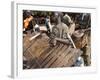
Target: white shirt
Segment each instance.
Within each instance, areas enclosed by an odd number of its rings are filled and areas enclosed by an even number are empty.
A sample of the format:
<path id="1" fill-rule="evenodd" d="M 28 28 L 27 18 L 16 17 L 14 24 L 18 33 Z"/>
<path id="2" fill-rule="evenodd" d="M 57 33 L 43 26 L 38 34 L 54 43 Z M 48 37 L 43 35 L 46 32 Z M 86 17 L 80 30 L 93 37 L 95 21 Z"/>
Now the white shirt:
<path id="1" fill-rule="evenodd" d="M 39 25 L 37 24 L 33 27 L 38 28 L 39 28 Z"/>

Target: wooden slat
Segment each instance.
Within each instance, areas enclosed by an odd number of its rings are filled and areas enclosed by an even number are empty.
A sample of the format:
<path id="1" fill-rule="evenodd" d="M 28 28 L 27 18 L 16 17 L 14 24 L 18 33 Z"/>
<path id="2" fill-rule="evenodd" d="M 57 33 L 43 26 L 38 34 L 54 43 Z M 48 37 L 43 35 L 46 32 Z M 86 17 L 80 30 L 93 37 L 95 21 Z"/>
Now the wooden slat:
<path id="1" fill-rule="evenodd" d="M 59 44 L 61 45 L 51 53 L 50 54 L 52 55 L 50 55 L 45 59 L 41 65 L 42 65 L 43 68 L 55 55 L 60 51 L 60 50 L 63 46 L 63 44 Z"/>
<path id="2" fill-rule="evenodd" d="M 49 52 L 47 53 L 43 56 L 41 56 L 40 62 L 42 65 L 43 61 L 45 61 L 48 56 L 50 56 L 53 51 L 55 51 L 55 49 L 56 49 L 60 46 L 58 45 L 56 46 L 52 49 L 49 49 Z"/>
<path id="3" fill-rule="evenodd" d="M 49 40 L 45 41 L 44 41 L 40 39 L 38 42 L 37 40 L 35 44 L 34 42 L 34 46 L 33 44 L 30 48 L 32 51 L 33 52 L 35 53 L 38 58 L 42 53 L 42 52 L 50 45 L 46 43 L 49 43 L 47 41 Z"/>
<path id="4" fill-rule="evenodd" d="M 70 46 L 61 54 L 60 58 L 59 56 L 58 59 L 49 67 L 53 67 L 51 68 L 55 67 L 60 63 L 61 63 L 64 58 L 69 52 L 70 50 L 71 52 L 71 47 Z"/>
<path id="5" fill-rule="evenodd" d="M 64 64 L 65 68 L 67 66 L 71 66 L 75 63 L 77 59 L 82 53 L 83 52 L 78 49 L 76 50 L 75 51 L 74 55 L 73 55 L 69 58 L 68 63 Z"/>
<path id="6" fill-rule="evenodd" d="M 79 54 L 80 54 L 78 49 L 76 50 L 77 49 L 73 49 L 71 53 L 68 54 L 70 55 L 67 55 L 63 61 L 61 61 L 63 62 L 58 65 L 59 66 L 62 64 L 64 64 L 65 67 L 70 67 L 72 64 L 73 66 L 73 64 L 76 60 L 77 59 Z M 77 58 L 74 58 L 76 54 Z M 74 59 L 71 59 L 72 58 Z"/>
<path id="7" fill-rule="evenodd" d="M 36 62 L 34 63 L 35 62 L 31 62 L 31 68 L 34 64 L 36 66 L 37 64 L 40 69 L 41 67 L 41 66 L 38 59 L 33 53 L 30 49 L 26 50 L 29 51 L 29 55 L 30 53 L 33 58 L 31 59 Z"/>
<path id="8" fill-rule="evenodd" d="M 66 55 L 65 56 L 63 60 L 57 65 L 57 67 L 62 66 L 63 63 L 63 65 L 67 63 L 70 57 L 74 52 L 72 48 L 71 51 Z"/>
<path id="9" fill-rule="evenodd" d="M 23 53 L 25 53 L 29 47 L 30 48 L 35 42 L 35 40 L 29 41 L 30 40 L 25 40 L 27 41 L 23 43 Z"/>
<path id="10" fill-rule="evenodd" d="M 67 48 L 66 44 L 64 47 L 62 47 L 60 51 L 56 54 L 54 56 L 48 63 L 48 64 L 45 65 L 45 68 L 47 68 L 55 62 L 55 59 L 56 61 L 59 56 L 60 58 L 60 56 Z"/>
<path id="11" fill-rule="evenodd" d="M 28 50 L 27 50 L 24 55 L 25 56 L 27 60 L 29 60 L 33 58 L 31 54 L 30 54 Z"/>

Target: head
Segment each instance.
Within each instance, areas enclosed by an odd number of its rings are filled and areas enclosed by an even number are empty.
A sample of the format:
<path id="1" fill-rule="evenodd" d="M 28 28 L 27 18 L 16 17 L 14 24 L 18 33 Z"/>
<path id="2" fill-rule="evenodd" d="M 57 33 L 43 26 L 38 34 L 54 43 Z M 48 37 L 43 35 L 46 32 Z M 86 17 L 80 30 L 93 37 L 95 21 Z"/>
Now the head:
<path id="1" fill-rule="evenodd" d="M 32 12 L 29 10 L 23 10 L 23 17 L 24 21 L 26 18 L 30 18 L 32 16 Z"/>
<path id="2" fill-rule="evenodd" d="M 32 21 L 33 17 L 31 14 L 28 19 L 30 21 Z"/>

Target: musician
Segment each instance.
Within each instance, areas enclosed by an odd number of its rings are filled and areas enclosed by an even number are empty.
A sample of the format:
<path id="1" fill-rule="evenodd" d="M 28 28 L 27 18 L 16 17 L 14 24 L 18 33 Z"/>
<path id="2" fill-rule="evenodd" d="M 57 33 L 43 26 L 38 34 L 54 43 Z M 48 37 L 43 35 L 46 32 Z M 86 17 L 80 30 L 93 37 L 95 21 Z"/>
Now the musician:
<path id="1" fill-rule="evenodd" d="M 27 14 L 23 16 L 26 16 L 23 21 L 23 30 L 25 34 L 27 34 L 27 30 L 32 30 L 33 28 L 33 22 L 32 24 L 33 16 L 32 15 L 27 13 Z"/>

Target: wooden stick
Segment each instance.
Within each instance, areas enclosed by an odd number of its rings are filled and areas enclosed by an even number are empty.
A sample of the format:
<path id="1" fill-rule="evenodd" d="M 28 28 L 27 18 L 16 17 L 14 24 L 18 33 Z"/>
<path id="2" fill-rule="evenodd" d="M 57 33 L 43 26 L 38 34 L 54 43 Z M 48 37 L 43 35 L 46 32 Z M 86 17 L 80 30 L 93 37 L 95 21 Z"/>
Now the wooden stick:
<path id="1" fill-rule="evenodd" d="M 34 39 L 40 35 L 40 33 L 37 33 L 37 34 L 29 39 L 30 41 Z"/>
<path id="2" fill-rule="evenodd" d="M 76 48 L 76 47 L 70 35 L 67 33 L 68 37 L 72 43 L 73 47 Z"/>

